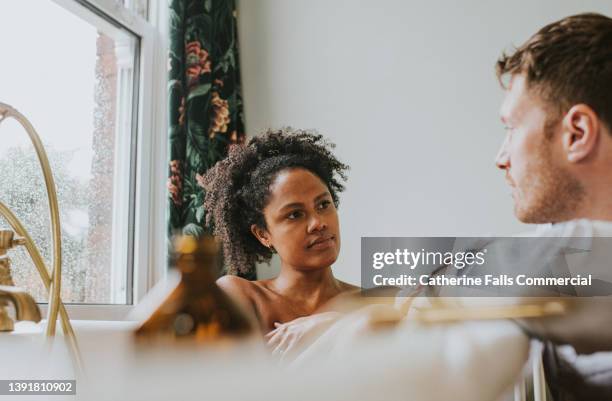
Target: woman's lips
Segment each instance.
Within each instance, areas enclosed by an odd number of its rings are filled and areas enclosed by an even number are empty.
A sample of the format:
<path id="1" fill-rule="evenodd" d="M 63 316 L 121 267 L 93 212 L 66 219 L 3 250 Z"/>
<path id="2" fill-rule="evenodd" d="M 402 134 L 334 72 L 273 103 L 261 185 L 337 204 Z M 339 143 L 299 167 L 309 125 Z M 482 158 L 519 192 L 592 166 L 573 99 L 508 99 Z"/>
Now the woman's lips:
<path id="1" fill-rule="evenodd" d="M 330 236 L 330 237 L 318 239 L 309 245 L 308 246 L 309 249 L 314 249 L 318 250 L 325 249 L 329 247 L 333 244 L 335 236 Z"/>

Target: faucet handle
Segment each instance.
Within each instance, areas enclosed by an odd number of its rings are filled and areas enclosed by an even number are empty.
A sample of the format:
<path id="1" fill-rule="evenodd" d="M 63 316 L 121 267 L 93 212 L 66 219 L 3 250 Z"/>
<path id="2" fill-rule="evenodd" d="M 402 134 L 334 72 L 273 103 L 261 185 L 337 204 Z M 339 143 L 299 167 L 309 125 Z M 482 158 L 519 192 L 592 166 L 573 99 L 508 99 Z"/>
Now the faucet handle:
<path id="1" fill-rule="evenodd" d="M 25 238 L 15 237 L 14 231 L 8 230 L 0 230 L 0 256 L 5 255 L 7 250 L 13 248 L 17 246 L 26 244 Z"/>
<path id="2" fill-rule="evenodd" d="M 10 260 L 7 255 L 7 250 L 19 245 L 25 245 L 26 242 L 24 238 L 16 238 L 13 231 L 7 230 L 0 230 L 0 331 L 13 331 L 14 325 L 5 308 L 7 304 L 12 304 L 15 310 L 15 314 L 16 320 L 28 320 L 36 322 L 41 320 L 40 309 L 32 297 L 22 289 L 14 287 L 14 283 L 11 275 L 10 264 Z"/>
<path id="3" fill-rule="evenodd" d="M 13 286 L 14 284 L 12 277 L 10 268 L 11 264 L 9 257 L 7 255 L 7 250 L 17 246 L 26 244 L 26 238 L 14 237 L 14 232 L 9 230 L 0 230 L 0 285 L 8 285 Z"/>

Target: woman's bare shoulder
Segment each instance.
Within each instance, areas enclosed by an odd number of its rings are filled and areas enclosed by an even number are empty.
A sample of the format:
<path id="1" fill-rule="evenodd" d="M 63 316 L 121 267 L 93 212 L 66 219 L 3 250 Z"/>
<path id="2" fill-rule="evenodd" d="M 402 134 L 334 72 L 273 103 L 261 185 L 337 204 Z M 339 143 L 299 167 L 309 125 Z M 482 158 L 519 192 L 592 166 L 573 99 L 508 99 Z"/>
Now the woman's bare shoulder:
<path id="1" fill-rule="evenodd" d="M 228 274 L 221 277 L 217 279 L 216 284 L 223 289 L 227 291 L 234 291 L 238 290 L 244 292 L 252 289 L 252 282 L 238 276 Z"/>
<path id="2" fill-rule="evenodd" d="M 243 297 L 253 300 L 261 297 L 267 288 L 267 280 L 260 280 L 252 281 L 233 275 L 226 275 L 221 277 L 216 281 L 217 285 L 228 293 L 239 294 Z"/>

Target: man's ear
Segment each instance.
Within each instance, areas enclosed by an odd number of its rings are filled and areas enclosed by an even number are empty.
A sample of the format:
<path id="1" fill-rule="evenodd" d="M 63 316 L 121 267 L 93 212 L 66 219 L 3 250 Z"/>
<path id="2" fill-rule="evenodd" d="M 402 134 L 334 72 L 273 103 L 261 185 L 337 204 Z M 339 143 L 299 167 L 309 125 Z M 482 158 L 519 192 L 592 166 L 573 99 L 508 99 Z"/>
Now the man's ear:
<path id="1" fill-rule="evenodd" d="M 261 244 L 267 248 L 271 246 L 269 233 L 264 229 L 260 227 L 255 224 L 252 224 L 250 228 L 253 235 L 258 239 Z"/>
<path id="2" fill-rule="evenodd" d="M 563 119 L 562 126 L 562 132 L 563 148 L 567 156 L 567 160 L 572 163 L 577 163 L 585 159 L 593 153 L 597 144 L 601 126 L 599 118 L 592 108 L 584 104 L 579 104 L 573 106 L 567 113 Z"/>

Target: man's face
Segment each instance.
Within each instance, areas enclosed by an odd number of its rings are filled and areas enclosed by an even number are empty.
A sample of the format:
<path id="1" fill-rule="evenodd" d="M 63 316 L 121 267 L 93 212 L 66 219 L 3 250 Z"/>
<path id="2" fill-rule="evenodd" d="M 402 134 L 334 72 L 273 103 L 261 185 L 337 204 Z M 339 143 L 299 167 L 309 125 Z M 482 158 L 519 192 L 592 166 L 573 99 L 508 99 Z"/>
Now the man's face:
<path id="1" fill-rule="evenodd" d="M 564 221 L 574 218 L 581 196 L 581 185 L 568 171 L 562 149 L 560 130 L 560 124 L 550 124 L 557 120 L 545 106 L 539 96 L 528 89 L 524 75 L 515 75 L 510 84 L 500 111 L 502 121 L 506 127 L 507 133 L 496 159 L 496 165 L 506 172 L 506 181 L 511 188 L 514 202 L 514 212 L 518 219 L 526 223 L 544 223 Z"/>

